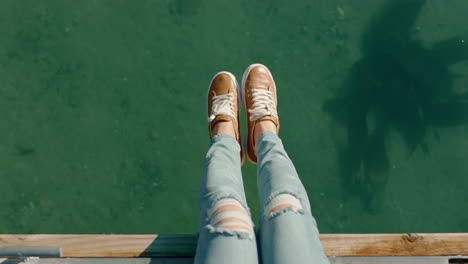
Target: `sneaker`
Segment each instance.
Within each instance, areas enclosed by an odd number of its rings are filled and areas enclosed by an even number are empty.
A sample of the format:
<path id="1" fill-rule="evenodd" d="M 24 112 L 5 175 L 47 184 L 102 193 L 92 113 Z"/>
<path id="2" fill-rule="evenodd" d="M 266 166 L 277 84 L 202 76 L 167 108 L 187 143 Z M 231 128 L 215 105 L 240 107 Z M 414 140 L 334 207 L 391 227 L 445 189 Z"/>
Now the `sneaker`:
<path id="1" fill-rule="evenodd" d="M 213 136 L 213 127 L 219 122 L 232 122 L 235 133 L 235 138 L 241 147 L 241 140 L 239 122 L 239 113 L 240 97 L 238 96 L 239 86 L 234 75 L 229 72 L 223 71 L 216 74 L 211 81 L 208 91 L 208 103 L 207 110 L 208 110 L 209 134 L 211 139 Z M 240 153 L 241 159 L 241 163 L 243 163 L 243 154 L 242 147 Z"/>
<path id="2" fill-rule="evenodd" d="M 266 66 L 259 64 L 251 64 L 245 71 L 242 80 L 242 87 L 241 91 L 244 103 L 247 110 L 248 130 L 246 148 L 248 160 L 255 164 L 257 163 L 257 159 L 255 151 L 255 145 L 254 132 L 255 126 L 258 121 L 269 120 L 275 124 L 277 128 L 277 135 L 279 132 L 279 122 L 277 110 L 277 103 L 276 86 L 271 73 Z"/>

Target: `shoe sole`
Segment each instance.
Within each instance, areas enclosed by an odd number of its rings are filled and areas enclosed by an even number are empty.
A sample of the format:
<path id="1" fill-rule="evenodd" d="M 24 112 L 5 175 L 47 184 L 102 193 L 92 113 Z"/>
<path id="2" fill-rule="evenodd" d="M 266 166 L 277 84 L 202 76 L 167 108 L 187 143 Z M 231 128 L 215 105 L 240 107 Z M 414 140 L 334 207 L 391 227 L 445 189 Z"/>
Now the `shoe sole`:
<path id="1" fill-rule="evenodd" d="M 259 63 L 255 63 L 248 66 L 245 70 L 243 74 L 242 80 L 241 93 L 242 100 L 245 107 L 246 112 L 246 116 L 248 112 L 245 95 L 245 83 L 250 72 L 254 67 L 261 66 L 267 69 L 269 75 L 272 79 L 275 84 L 276 88 L 276 84 L 272 75 L 269 69 L 264 65 Z M 244 142 L 243 150 L 245 151 L 244 153 L 244 157 L 246 157 L 248 161 L 254 164 L 258 164 L 249 157 L 247 149 L 249 133 L 247 133 L 246 139 Z M 247 122 L 249 122 L 249 120 L 248 115 L 247 118 Z"/>
<path id="2" fill-rule="evenodd" d="M 207 96 L 206 98 L 208 98 L 209 93 L 212 83 L 217 76 L 221 74 L 226 74 L 233 80 L 236 85 L 236 88 L 238 95 L 240 95 L 240 87 L 238 82 L 235 76 L 231 73 L 227 71 L 222 71 L 217 73 L 216 73 L 213 78 L 212 78 L 208 87 L 207 94 L 206 92 Z M 241 98 L 238 96 L 238 116 L 240 117 L 242 106 Z M 241 167 L 245 162 L 245 153 L 242 144 L 242 140 L 240 146 L 241 148 L 241 152 L 244 152 L 241 159 Z M 205 109 L 208 109 L 208 102 L 207 100 Z M 240 129 L 238 129 L 239 136 L 241 139 L 240 134 Z M 241 120 L 238 120 L 238 124 L 240 121 Z"/>

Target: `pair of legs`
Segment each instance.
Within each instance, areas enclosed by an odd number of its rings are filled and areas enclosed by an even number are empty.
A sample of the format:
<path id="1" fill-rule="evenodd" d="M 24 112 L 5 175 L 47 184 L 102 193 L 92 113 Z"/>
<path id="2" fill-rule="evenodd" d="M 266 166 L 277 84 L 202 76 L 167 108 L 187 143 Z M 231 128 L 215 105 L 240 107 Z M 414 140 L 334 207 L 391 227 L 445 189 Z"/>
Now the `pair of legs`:
<path id="1" fill-rule="evenodd" d="M 260 119 L 256 120 L 252 135 L 255 139 L 255 153 L 257 161 L 257 181 L 261 207 L 261 215 L 259 233 L 255 233 L 246 200 L 241 172 L 241 150 L 239 133 L 236 129 L 238 123 L 229 121 L 219 122 L 211 128 L 212 141 L 206 156 L 199 200 L 200 208 L 200 221 L 199 236 L 195 260 L 196 264 L 227 263 L 254 264 L 262 262 L 270 264 L 283 263 L 309 263 L 324 264 L 329 263 L 320 244 L 318 228 L 312 214 L 307 194 L 298 176 L 293 164 L 289 158 L 277 133 L 278 122 Z"/>

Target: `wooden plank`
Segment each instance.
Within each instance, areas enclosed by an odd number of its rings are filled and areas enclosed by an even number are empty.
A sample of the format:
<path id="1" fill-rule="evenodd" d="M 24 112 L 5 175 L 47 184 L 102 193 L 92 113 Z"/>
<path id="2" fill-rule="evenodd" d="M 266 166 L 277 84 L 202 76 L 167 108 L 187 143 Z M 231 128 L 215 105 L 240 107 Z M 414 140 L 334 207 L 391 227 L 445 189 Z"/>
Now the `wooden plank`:
<path id="1" fill-rule="evenodd" d="M 320 236 L 321 241 L 324 247 L 325 253 L 329 256 L 439 256 L 462 255 L 468 255 L 468 233 L 437 233 L 435 234 L 324 234 Z"/>
<path id="2" fill-rule="evenodd" d="M 181 257 L 194 255 L 196 244 L 196 240 L 194 236 L 190 235 L 173 235 L 169 236 L 151 235 L 0 235 L 0 246 L 57 246 L 62 248 L 62 257 L 118 257 L 123 258 L 127 257 L 162 256 L 176 256 Z"/>
<path id="3" fill-rule="evenodd" d="M 14 259 L 0 259 L 0 264 L 194 264 L 194 258 L 36 258 Z"/>
<path id="4" fill-rule="evenodd" d="M 0 264 L 82 264 L 193 264 L 193 258 L 37 258 L 15 259 L 0 259 Z M 329 257 L 330 264 L 463 264 L 468 263 L 468 257 L 457 257 L 455 262 L 450 262 L 454 258 L 447 256 L 426 256 L 414 257 L 416 256 L 406 257 L 399 256 L 397 257 Z"/>
<path id="5" fill-rule="evenodd" d="M 62 248 L 62 257 L 117 257 L 121 258 L 130 257 L 190 257 L 194 255 L 196 246 L 196 237 L 191 235 L 58 235 L 0 235 L 0 246 L 56 246 Z M 336 256 L 340 257 L 347 256 L 355 257 L 372 256 L 441 256 L 468 255 L 468 233 L 438 233 L 436 234 L 324 234 L 320 236 L 325 252 L 329 256 Z"/>
<path id="6" fill-rule="evenodd" d="M 394 256 L 390 257 L 329 257 L 330 264 L 450 264 L 451 257 L 447 256 Z"/>

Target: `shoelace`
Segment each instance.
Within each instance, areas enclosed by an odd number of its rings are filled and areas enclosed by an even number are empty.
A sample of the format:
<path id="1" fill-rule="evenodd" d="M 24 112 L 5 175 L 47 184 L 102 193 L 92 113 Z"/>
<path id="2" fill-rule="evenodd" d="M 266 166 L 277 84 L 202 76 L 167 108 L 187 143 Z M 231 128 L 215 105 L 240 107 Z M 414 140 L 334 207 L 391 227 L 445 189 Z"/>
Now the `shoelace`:
<path id="1" fill-rule="evenodd" d="M 235 121 L 236 119 L 236 112 L 234 102 L 233 100 L 236 98 L 233 93 L 229 93 L 221 95 L 215 96 L 214 95 L 212 105 L 211 114 L 208 119 L 209 122 L 213 121 L 218 115 L 226 115 L 231 116 Z"/>
<path id="2" fill-rule="evenodd" d="M 247 110 L 251 113 L 250 121 L 255 121 L 263 117 L 268 115 L 278 118 L 276 107 L 276 103 L 274 101 L 273 95 L 271 91 L 260 89 L 251 89 L 250 94 L 252 98 L 252 109 Z"/>

